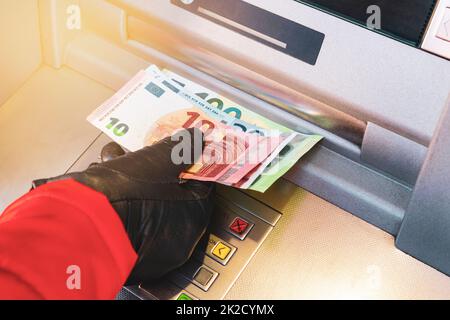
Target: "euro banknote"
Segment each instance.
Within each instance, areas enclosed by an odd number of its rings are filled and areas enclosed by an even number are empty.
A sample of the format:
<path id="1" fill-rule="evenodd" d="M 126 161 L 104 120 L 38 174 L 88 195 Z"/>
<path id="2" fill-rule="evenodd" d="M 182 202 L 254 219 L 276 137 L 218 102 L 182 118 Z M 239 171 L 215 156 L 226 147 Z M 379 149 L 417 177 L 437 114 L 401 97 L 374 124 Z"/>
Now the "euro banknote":
<path id="1" fill-rule="evenodd" d="M 323 136 L 302 133 L 294 131 L 240 105 L 213 91 L 168 70 L 162 70 L 163 76 L 160 75 L 161 79 L 174 88 L 178 95 L 198 106 L 203 106 L 204 110 L 212 117 L 221 122 L 239 129 L 244 132 L 249 132 L 264 135 L 269 135 L 274 132 L 281 132 L 285 134 L 289 134 L 289 138 L 285 139 L 274 151 L 268 158 L 251 171 L 235 186 L 244 189 L 248 189 L 261 192 L 265 192 L 269 187 L 281 177 L 324 137 Z M 152 66 L 146 71 L 155 75 L 162 72 L 156 66 Z"/>
<path id="2" fill-rule="evenodd" d="M 142 70 L 122 88 L 89 116 L 88 120 L 112 139 L 130 151 L 135 151 L 152 144 L 166 137 L 171 136 L 181 129 L 186 128 L 197 127 L 205 133 L 206 146 L 199 162 L 194 164 L 187 172 L 182 173 L 181 178 L 208 181 L 213 181 L 229 185 L 235 185 L 250 172 L 254 170 L 277 149 L 279 145 L 284 143 L 290 137 L 285 134 L 263 136 L 242 132 L 210 116 L 211 112 L 206 109 L 197 107 L 171 90 L 159 79 L 150 73 Z"/>

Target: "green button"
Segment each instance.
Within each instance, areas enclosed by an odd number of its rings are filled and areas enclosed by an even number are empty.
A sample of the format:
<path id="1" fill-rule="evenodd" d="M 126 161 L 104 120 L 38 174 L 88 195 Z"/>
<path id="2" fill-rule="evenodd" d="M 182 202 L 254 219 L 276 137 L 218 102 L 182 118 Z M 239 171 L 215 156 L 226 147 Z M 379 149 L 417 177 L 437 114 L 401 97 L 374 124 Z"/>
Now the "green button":
<path id="1" fill-rule="evenodd" d="M 179 300 L 193 300 L 191 297 L 184 293 L 183 293 L 176 299 Z"/>

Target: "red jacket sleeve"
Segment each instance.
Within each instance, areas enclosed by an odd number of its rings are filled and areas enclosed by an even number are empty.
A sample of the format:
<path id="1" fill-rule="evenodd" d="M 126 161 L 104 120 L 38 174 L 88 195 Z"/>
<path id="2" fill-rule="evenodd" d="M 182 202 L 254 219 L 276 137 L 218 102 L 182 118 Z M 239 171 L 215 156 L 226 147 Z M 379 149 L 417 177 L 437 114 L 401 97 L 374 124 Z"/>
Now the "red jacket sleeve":
<path id="1" fill-rule="evenodd" d="M 47 184 L 32 191 L 13 203 L 0 217 L 0 299 L 112 299 L 117 295 L 133 267 L 137 258 L 120 219 L 104 195 L 72 180 L 66 180 Z"/>

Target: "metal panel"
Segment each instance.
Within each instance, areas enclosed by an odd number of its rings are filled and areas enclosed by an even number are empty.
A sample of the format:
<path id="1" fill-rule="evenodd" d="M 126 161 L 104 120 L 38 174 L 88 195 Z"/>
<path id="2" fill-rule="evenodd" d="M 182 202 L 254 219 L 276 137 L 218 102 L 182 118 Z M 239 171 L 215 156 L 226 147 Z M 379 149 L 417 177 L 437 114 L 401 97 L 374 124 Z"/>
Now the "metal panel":
<path id="1" fill-rule="evenodd" d="M 327 202 L 285 181 L 279 181 L 276 186 L 259 197 L 269 206 L 279 209 L 283 214 L 281 218 L 227 295 L 224 299 L 450 299 L 450 278 L 395 248 L 393 237 Z"/>
<path id="2" fill-rule="evenodd" d="M 397 234 L 412 190 L 407 186 L 388 178 L 384 175 L 339 155 L 320 145 L 308 154 L 292 169 L 285 175 L 286 179 L 344 209 L 393 235 Z"/>
<path id="3" fill-rule="evenodd" d="M 322 102 L 358 119 L 373 123 L 426 146 L 428 145 L 450 89 L 450 65 L 448 61 L 347 22 L 310 7 L 291 0 L 272 1 L 268 0 L 248 0 L 247 2 L 325 34 L 325 41 L 316 65 L 312 66 L 184 10 L 172 4 L 167 0 L 109 0 L 126 9 L 128 14 L 147 22 L 154 27 L 153 32 L 141 34 L 158 49 L 163 49 L 171 55 L 195 67 L 231 83 L 256 96 L 263 96 L 268 79 Z M 281 97 L 274 91 L 264 98 L 286 102 L 286 96 Z M 237 74 L 232 72 L 236 64 L 245 69 Z M 293 101 L 288 107 L 301 109 L 302 105 Z M 137 36 L 138 32 L 130 29 L 129 37 Z"/>
<path id="4" fill-rule="evenodd" d="M 428 153 L 426 160 L 421 172 L 403 221 L 396 243 L 397 247 L 450 276 L 450 168 L 449 164 L 450 154 L 450 99 L 447 108 L 441 119 Z"/>
<path id="5" fill-rule="evenodd" d="M 364 138 L 361 153 L 361 161 L 367 164 L 385 172 L 411 186 L 415 184 L 418 175 L 426 155 L 427 148 L 421 145 L 376 125 L 369 122 Z"/>

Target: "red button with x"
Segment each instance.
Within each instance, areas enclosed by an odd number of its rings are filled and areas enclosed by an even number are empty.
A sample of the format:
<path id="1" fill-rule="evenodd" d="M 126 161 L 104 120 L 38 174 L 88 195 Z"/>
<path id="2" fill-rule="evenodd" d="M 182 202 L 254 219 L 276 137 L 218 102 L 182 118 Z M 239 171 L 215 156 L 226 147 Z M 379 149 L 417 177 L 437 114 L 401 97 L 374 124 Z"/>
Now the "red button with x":
<path id="1" fill-rule="evenodd" d="M 250 229 L 253 225 L 248 222 L 240 217 L 236 217 L 233 221 L 229 227 L 231 233 L 235 235 L 242 240 L 248 233 Z"/>

